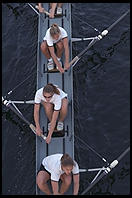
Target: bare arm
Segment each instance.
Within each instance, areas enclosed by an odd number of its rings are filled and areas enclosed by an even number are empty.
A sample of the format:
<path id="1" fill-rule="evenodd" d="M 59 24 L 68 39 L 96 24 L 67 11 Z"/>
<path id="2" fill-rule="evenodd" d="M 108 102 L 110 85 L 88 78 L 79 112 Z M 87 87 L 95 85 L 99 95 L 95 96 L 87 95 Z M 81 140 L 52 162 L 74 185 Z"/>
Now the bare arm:
<path id="1" fill-rule="evenodd" d="M 54 111 L 52 117 L 50 129 L 48 135 L 46 139 L 46 142 L 49 143 L 51 139 L 52 134 L 56 125 L 56 123 L 59 113 L 59 111 Z"/>
<path id="2" fill-rule="evenodd" d="M 41 3 L 38 3 L 38 6 L 39 12 L 44 12 L 44 8 L 43 8 Z"/>
<path id="3" fill-rule="evenodd" d="M 58 182 L 54 181 L 51 180 L 51 183 L 54 196 L 55 195 L 60 195 L 59 191 L 58 193 L 59 187 L 58 186 Z"/>
<path id="4" fill-rule="evenodd" d="M 50 16 L 48 17 L 53 18 L 54 18 L 55 8 L 56 10 L 57 3 L 51 3 L 51 5 Z"/>
<path id="5" fill-rule="evenodd" d="M 79 190 L 79 174 L 75 174 L 77 175 L 73 175 L 74 189 L 73 195 L 77 195 Z"/>
<path id="6" fill-rule="evenodd" d="M 54 51 L 54 47 L 51 46 L 47 49 L 49 49 L 51 56 L 53 59 L 53 60 L 61 73 L 65 72 L 64 71 L 64 70 L 61 66 Z"/>
<path id="7" fill-rule="evenodd" d="M 34 119 L 36 127 L 36 134 L 40 136 L 40 135 L 42 132 L 41 128 L 40 127 L 39 120 L 39 116 L 40 104 L 34 104 Z"/>
<path id="8" fill-rule="evenodd" d="M 65 67 L 64 65 L 65 69 L 68 69 L 70 65 L 69 64 L 69 51 L 68 38 L 64 38 L 63 41 L 63 43 L 65 51 L 65 65 L 64 63 Z"/>
<path id="9" fill-rule="evenodd" d="M 38 3 L 38 5 L 41 9 L 42 7 L 41 3 Z"/>

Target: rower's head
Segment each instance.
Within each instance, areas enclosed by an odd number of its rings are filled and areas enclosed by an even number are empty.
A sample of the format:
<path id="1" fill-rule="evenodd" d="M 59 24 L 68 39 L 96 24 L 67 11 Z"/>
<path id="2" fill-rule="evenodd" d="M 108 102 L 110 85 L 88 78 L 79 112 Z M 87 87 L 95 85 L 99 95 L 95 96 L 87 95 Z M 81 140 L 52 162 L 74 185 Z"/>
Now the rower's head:
<path id="1" fill-rule="evenodd" d="M 51 25 L 50 30 L 50 34 L 53 39 L 58 40 L 60 35 L 60 30 L 57 24 L 55 23 Z"/>
<path id="2" fill-rule="evenodd" d="M 73 168 L 74 165 L 75 167 L 75 164 L 71 157 L 67 154 L 64 154 L 61 159 L 61 167 L 63 171 L 64 171 L 66 175 L 70 175 Z"/>
<path id="3" fill-rule="evenodd" d="M 56 86 L 55 87 L 52 83 L 48 83 L 43 89 L 43 95 L 48 103 L 48 101 L 50 101 L 53 95 L 56 94 L 60 95 L 60 93 Z"/>

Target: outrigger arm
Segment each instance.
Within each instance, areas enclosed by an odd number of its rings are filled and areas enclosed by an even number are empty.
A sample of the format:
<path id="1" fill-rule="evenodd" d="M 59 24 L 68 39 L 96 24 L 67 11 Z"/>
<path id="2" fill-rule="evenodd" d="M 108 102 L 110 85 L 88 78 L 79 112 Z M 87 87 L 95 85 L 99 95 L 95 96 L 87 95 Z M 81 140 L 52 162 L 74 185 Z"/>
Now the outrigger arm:
<path id="1" fill-rule="evenodd" d="M 3 95 L 2 98 L 2 103 L 7 107 L 12 110 L 15 114 L 27 124 L 35 135 L 36 135 L 36 130 L 35 126 L 26 119 L 20 111 L 15 105 L 12 101 L 12 103 L 4 99 Z M 42 134 L 41 135 L 41 136 L 45 141 L 46 137 Z"/>
<path id="2" fill-rule="evenodd" d="M 102 174 L 101 173 L 99 177 L 98 175 L 98 179 L 97 176 L 95 180 L 94 178 L 94 182 L 93 180 L 90 185 L 80 194 L 83 195 L 87 192 L 94 186 L 105 176 L 109 173 L 112 171 L 110 170 L 113 170 L 118 164 L 121 159 L 130 151 L 130 147 L 128 147 L 121 155 L 108 166 L 105 168 Z"/>
<path id="3" fill-rule="evenodd" d="M 24 101 L 15 101 L 9 100 L 8 103 L 17 104 L 34 104 L 35 103 L 34 100 Z"/>
<path id="4" fill-rule="evenodd" d="M 120 18 L 113 23 L 113 24 L 103 31 L 102 32 L 102 33 L 92 39 L 92 40 L 85 49 L 81 52 L 75 57 L 73 59 L 70 63 L 70 66 L 74 67 L 76 64 L 88 50 L 89 49 L 98 41 L 100 40 L 107 35 L 110 30 L 124 18 L 130 11 L 129 9 L 128 11 L 123 14 Z"/>

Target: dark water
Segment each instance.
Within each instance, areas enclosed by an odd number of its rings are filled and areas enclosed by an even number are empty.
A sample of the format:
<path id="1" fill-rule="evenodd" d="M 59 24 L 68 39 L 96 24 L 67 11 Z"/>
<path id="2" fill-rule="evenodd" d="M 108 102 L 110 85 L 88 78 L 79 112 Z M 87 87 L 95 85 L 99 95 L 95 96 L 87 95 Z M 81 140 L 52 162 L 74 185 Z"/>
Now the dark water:
<path id="1" fill-rule="evenodd" d="M 130 44 L 130 15 L 128 15 L 116 26 L 113 29 L 106 38 L 94 45 L 78 63 L 74 69 L 74 94 L 75 128 L 75 134 L 83 140 L 110 162 L 117 158 L 129 145 L 130 135 Z M 7 3 L 2 5 L 2 95 L 4 96 L 17 85 L 29 76 L 31 77 L 10 95 L 10 99 L 15 100 L 30 100 L 34 98 L 36 86 L 36 73 L 37 29 L 38 17 L 25 3 Z M 30 130 L 13 112 L 2 106 L 2 194 L 7 195 L 31 195 L 35 194 L 35 136 Z M 97 35 L 97 32 L 87 25 L 90 24 L 101 31 L 109 26 L 127 10 L 128 10 L 130 5 L 127 3 L 79 3 L 72 5 L 72 33 L 73 37 L 89 37 Z M 130 157 L 129 153 L 110 174 L 91 190 L 90 194 L 107 195 L 126 195 L 130 194 Z M 75 158 L 78 162 L 81 168 L 87 168 L 102 167 L 104 164 L 100 158 L 90 151 L 80 142 L 75 137 Z M 81 173 L 80 186 L 80 192 L 83 191 L 91 180 L 93 175 L 92 173 Z M 17 105 L 23 113 L 31 121 L 33 121 L 33 105 Z M 83 42 L 78 42 L 73 44 L 73 57 L 81 51 L 87 46 L 88 41 Z"/>

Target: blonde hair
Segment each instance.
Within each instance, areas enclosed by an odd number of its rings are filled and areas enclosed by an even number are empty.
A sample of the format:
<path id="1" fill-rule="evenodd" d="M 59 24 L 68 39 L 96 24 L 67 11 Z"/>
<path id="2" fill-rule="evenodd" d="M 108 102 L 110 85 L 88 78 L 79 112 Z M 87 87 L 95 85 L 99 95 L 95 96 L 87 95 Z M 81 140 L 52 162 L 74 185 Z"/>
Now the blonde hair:
<path id="1" fill-rule="evenodd" d="M 49 83 L 44 87 L 43 92 L 43 93 L 46 92 L 46 93 L 50 93 L 55 94 L 53 93 L 60 95 L 60 91 L 57 89 L 58 88 L 51 83 Z"/>
<path id="2" fill-rule="evenodd" d="M 52 24 L 50 28 L 50 32 L 51 36 L 56 35 L 54 34 L 59 34 L 60 32 L 60 30 L 57 24 L 55 23 L 53 24 Z"/>
<path id="3" fill-rule="evenodd" d="M 61 157 L 61 165 L 65 167 L 66 166 L 75 166 L 75 164 L 71 157 L 66 153 L 62 155 L 64 156 Z"/>

